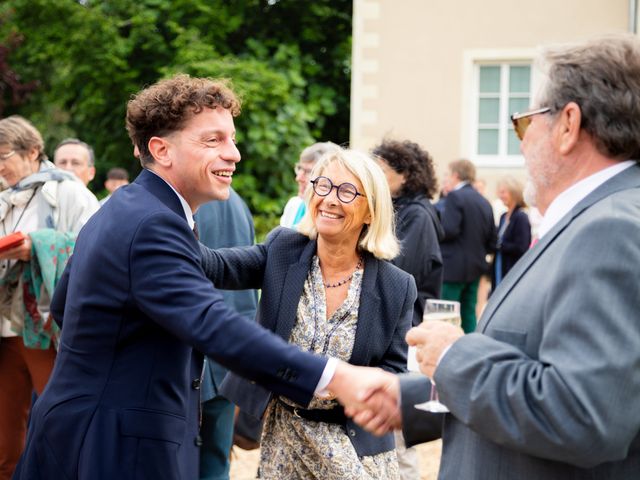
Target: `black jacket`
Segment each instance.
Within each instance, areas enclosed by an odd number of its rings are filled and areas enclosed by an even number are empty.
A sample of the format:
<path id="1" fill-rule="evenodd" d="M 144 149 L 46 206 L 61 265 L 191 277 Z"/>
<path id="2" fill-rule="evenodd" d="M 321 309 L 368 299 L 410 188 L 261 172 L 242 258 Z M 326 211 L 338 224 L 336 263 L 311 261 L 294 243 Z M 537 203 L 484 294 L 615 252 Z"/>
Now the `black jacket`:
<path id="1" fill-rule="evenodd" d="M 502 266 L 501 270 L 503 278 L 524 253 L 527 251 L 531 243 L 531 226 L 527 214 L 518 207 L 513 212 L 501 240 L 498 240 L 497 250 L 502 254 Z M 506 220 L 506 213 L 501 216 L 499 223 L 498 231 Z M 495 259 L 492 271 L 492 282 L 495 288 Z"/>
<path id="2" fill-rule="evenodd" d="M 488 265 L 486 261 L 486 255 L 494 252 L 496 240 L 496 232 L 491 204 L 468 183 L 461 188 L 450 192 L 446 198 L 442 215 L 442 223 L 445 233 L 445 237 L 441 244 L 444 268 L 444 282 L 461 282 L 468 283 L 476 280 L 483 274 L 488 273 Z"/>
<path id="3" fill-rule="evenodd" d="M 442 289 L 443 273 L 442 257 L 439 242 L 444 237 L 444 232 L 435 209 L 424 194 L 411 197 L 399 197 L 393 200 L 396 213 L 396 234 L 401 243 L 401 253 L 392 263 L 413 276 L 418 290 L 418 296 L 414 305 L 413 326 L 421 323 L 426 300 L 430 298 L 440 298 Z"/>

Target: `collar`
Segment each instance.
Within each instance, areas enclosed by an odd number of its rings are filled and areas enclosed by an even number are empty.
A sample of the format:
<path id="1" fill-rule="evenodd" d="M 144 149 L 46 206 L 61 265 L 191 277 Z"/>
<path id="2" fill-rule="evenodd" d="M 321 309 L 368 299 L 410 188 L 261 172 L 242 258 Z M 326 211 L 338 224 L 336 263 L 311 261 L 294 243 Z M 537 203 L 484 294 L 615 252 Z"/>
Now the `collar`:
<path id="1" fill-rule="evenodd" d="M 193 217 L 193 213 L 189 205 L 185 199 L 178 192 L 174 187 L 161 176 L 152 170 L 150 169 L 146 169 L 155 175 L 159 178 L 163 180 L 173 191 L 177 196 L 184 211 L 184 214 L 191 230 L 193 230 L 195 225 L 195 221 Z"/>
<path id="2" fill-rule="evenodd" d="M 627 160 L 599 171 L 581 180 L 558 195 L 550 204 L 538 228 L 538 238 L 540 239 L 554 227 L 572 208 L 593 191 L 608 180 L 636 163 L 636 160 Z"/>
<path id="3" fill-rule="evenodd" d="M 452 191 L 456 191 L 461 189 L 462 188 L 467 185 L 469 185 L 469 182 L 465 181 L 458 183 L 453 189 Z"/>

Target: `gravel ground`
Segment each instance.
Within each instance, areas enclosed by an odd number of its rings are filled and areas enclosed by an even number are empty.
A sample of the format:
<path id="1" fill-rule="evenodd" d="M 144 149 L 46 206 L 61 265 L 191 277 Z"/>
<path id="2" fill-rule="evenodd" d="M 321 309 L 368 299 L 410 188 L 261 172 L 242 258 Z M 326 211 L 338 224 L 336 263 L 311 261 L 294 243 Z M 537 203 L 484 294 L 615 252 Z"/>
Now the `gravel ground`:
<path id="1" fill-rule="evenodd" d="M 247 451 L 234 447 L 232 456 L 230 480 L 248 480 L 255 479 L 259 458 L 259 450 Z M 420 445 L 417 448 L 419 453 L 421 472 L 421 480 L 436 480 L 440 461 L 441 445 L 440 440 Z"/>

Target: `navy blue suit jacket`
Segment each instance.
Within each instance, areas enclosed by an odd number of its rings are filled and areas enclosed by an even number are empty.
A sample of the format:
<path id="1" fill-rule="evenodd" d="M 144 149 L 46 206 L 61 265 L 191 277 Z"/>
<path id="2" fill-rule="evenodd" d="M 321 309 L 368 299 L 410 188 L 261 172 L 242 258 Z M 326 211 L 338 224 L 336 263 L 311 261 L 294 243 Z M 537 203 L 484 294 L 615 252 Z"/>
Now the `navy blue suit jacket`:
<path id="1" fill-rule="evenodd" d="M 528 216 L 521 208 L 517 207 L 513 212 L 501 240 L 498 241 L 497 250 L 501 251 L 502 259 L 502 266 L 501 273 L 503 278 L 530 247 L 531 241 L 531 227 Z M 498 232 L 501 228 L 506 220 L 506 212 L 500 218 L 498 226 Z M 493 284 L 495 289 L 495 259 L 492 271 Z"/>
<path id="2" fill-rule="evenodd" d="M 263 326 L 276 333 L 283 339 L 288 340 L 297 318 L 297 308 L 317 245 L 315 241 L 288 228 L 278 228 L 270 233 L 265 243 L 247 248 L 224 249 L 213 251 L 203 247 L 203 265 L 206 273 L 219 288 L 263 288 L 257 319 Z M 368 253 L 364 253 L 365 264 L 358 315 L 358 322 L 352 355 L 349 362 L 355 365 L 376 366 L 395 373 L 406 371 L 406 358 L 407 346 L 404 339 L 406 332 L 410 328 L 416 294 L 415 282 L 412 276 L 387 262 L 377 259 Z M 232 373 L 226 377 L 221 389 L 223 395 L 257 418 L 262 416 L 271 398 L 271 392 Z M 370 455 L 394 449 L 393 436 L 376 437 L 361 429 L 349 420 L 346 426 L 350 439 L 359 455 Z"/>
<path id="3" fill-rule="evenodd" d="M 62 323 L 62 335 L 57 360 L 48 385 L 34 406 L 26 448 L 15 475 L 15 479 L 196 479 L 198 467 L 197 436 L 202 355 L 195 353 L 194 348 L 233 370 L 297 402 L 308 405 L 327 360 L 301 351 L 264 329 L 228 309 L 222 298 L 202 271 L 199 245 L 190 229 L 177 195 L 161 178 L 145 169 L 131 185 L 118 190 L 79 232 L 75 252 L 54 295 L 51 307 L 54 317 Z"/>
<path id="4" fill-rule="evenodd" d="M 455 282 L 468 283 L 476 280 L 483 274 L 488 272 L 488 266 L 485 256 L 495 250 L 496 233 L 491 204 L 470 185 L 466 184 L 461 188 L 451 191 L 446 197 L 441 219 L 445 235 L 441 243 L 441 250 L 444 268 L 444 282 Z"/>

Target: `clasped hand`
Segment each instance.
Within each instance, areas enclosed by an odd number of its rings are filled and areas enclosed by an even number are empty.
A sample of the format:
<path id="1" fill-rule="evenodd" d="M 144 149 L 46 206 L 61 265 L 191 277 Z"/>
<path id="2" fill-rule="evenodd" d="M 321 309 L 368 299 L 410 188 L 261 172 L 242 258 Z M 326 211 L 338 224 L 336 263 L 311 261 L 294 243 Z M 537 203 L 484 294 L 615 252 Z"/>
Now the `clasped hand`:
<path id="1" fill-rule="evenodd" d="M 400 384 L 397 376 L 377 368 L 356 367 L 348 364 L 340 364 L 347 369 L 337 368 L 336 377 L 340 371 L 341 380 L 330 387 L 345 408 L 345 413 L 365 429 L 377 435 L 382 435 L 402 427 L 402 419 L 400 405 Z M 411 329 L 406 336 L 407 344 L 417 347 L 417 359 L 422 373 L 432 378 L 438 361 L 443 352 L 465 333 L 459 328 L 445 322 L 429 321 Z"/>

